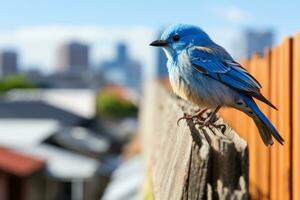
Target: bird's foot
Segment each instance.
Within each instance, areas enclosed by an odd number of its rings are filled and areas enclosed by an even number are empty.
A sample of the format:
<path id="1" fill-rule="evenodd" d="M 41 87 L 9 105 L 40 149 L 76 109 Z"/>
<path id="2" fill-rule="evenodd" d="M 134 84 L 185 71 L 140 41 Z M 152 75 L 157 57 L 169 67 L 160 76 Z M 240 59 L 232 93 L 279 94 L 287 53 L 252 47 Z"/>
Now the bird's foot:
<path id="1" fill-rule="evenodd" d="M 203 109 L 201 109 L 194 114 L 188 115 L 190 114 L 184 114 L 184 116 L 179 118 L 177 121 L 177 125 L 179 125 L 179 122 L 184 119 L 187 120 L 191 120 L 195 119 L 198 121 L 196 122 L 202 123 L 200 122 L 204 123 L 205 122 L 205 118 L 202 115 L 209 109 L 205 108 Z"/>
<path id="2" fill-rule="evenodd" d="M 215 123 L 219 118 L 216 114 L 215 112 L 211 112 L 213 113 L 209 113 L 207 118 L 204 119 L 206 120 L 199 120 L 196 124 L 200 125 L 199 129 L 200 128 L 212 126 L 215 127 L 217 126 Z"/>
<path id="3" fill-rule="evenodd" d="M 219 118 L 216 113 L 217 112 L 211 112 L 213 113 L 209 113 L 208 117 L 204 120 L 206 121 L 200 121 L 196 124 L 198 124 L 200 129 L 204 127 L 207 127 L 212 130 L 213 134 L 215 132 L 211 129 L 213 128 L 218 129 L 222 132 L 223 135 L 225 133 L 226 129 L 226 125 L 222 124 L 216 124 L 215 122 L 219 120 Z"/>

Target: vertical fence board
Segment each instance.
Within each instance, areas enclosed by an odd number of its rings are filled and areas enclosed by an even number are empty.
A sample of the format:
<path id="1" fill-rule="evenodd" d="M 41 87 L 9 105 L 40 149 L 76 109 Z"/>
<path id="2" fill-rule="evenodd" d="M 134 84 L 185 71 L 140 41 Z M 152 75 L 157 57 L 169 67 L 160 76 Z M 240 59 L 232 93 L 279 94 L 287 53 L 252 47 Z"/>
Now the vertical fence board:
<path id="1" fill-rule="evenodd" d="M 256 156 L 256 163 L 255 170 L 257 170 L 257 177 L 260 177 L 257 181 L 257 185 L 259 194 L 259 199 L 263 200 L 267 200 L 270 199 L 270 190 L 269 186 L 270 182 L 270 148 L 266 148 L 266 147 L 260 137 L 257 136 L 256 149 L 260 156 Z M 270 54 L 270 50 L 266 51 L 265 56 L 259 59 L 258 67 L 257 65 L 255 71 L 255 76 L 260 83 L 261 83 L 262 87 L 261 91 L 264 96 L 268 99 L 270 98 L 269 91 L 269 78 L 270 58 L 271 60 Z M 270 110 L 269 106 L 261 102 L 258 102 L 258 105 L 261 109 L 264 114 L 269 118 L 270 116 Z M 255 135 L 259 135 L 258 131 L 257 129 Z"/>
<path id="2" fill-rule="evenodd" d="M 286 143 L 287 138 L 286 137 L 286 133 L 284 129 L 284 97 L 284 88 L 285 90 L 284 83 L 284 70 L 283 66 L 284 64 L 283 49 L 283 45 L 282 43 L 279 47 L 279 59 L 278 63 L 280 64 L 278 68 L 278 74 L 279 72 L 278 81 L 278 94 L 279 92 L 278 99 L 278 129 L 281 134 L 284 138 Z M 286 177 L 285 179 L 284 159 L 284 149 L 281 145 L 280 147 L 279 145 L 277 154 L 279 160 L 278 167 L 278 175 L 277 173 L 279 185 L 278 190 L 278 199 L 280 200 L 284 200 L 284 196 L 287 194 L 284 194 L 285 190 L 285 184 L 284 184 Z"/>
<path id="3" fill-rule="evenodd" d="M 273 104 L 278 107 L 278 75 L 279 77 L 278 69 L 280 64 L 279 61 L 279 49 L 278 47 L 274 47 L 271 51 L 271 65 L 270 72 L 271 70 L 270 77 L 270 99 Z M 270 183 L 270 199 L 278 199 L 278 188 L 279 184 L 278 179 L 278 151 L 279 145 L 280 144 L 276 143 L 271 147 L 271 165 L 270 172 L 271 170 Z M 276 110 L 272 109 L 270 113 L 270 117 L 271 121 L 275 127 L 278 127 L 278 113 Z"/>
<path id="4" fill-rule="evenodd" d="M 284 145 L 279 147 L 279 160 L 280 158 L 279 167 L 279 181 L 281 185 L 279 188 L 279 199 L 286 200 L 290 199 L 291 195 L 291 187 L 290 183 L 291 179 L 291 165 L 290 167 L 291 160 L 290 156 L 291 156 L 291 111 L 291 76 L 290 78 L 291 72 L 291 68 L 292 64 L 291 59 L 291 55 L 292 41 L 290 38 L 286 38 L 280 47 L 280 62 L 281 66 L 279 68 L 279 81 L 278 79 L 279 85 L 278 90 L 280 95 L 278 101 L 279 129 L 285 140 Z"/>
<path id="5" fill-rule="evenodd" d="M 300 199 L 300 168 L 299 170 L 300 164 L 300 136 L 299 132 L 300 128 L 300 77 L 300 33 L 299 33 L 294 37 L 293 48 L 293 63 L 292 76 L 293 74 L 292 91 L 293 95 L 292 96 L 292 122 L 293 124 L 292 129 L 293 133 L 292 138 L 292 173 L 293 177 L 292 178 L 292 185 L 293 199 L 295 200 Z"/>
<path id="6" fill-rule="evenodd" d="M 248 139 L 248 145 L 251 152 L 251 154 L 249 154 L 249 184 L 250 182 L 249 187 L 250 194 L 252 199 L 259 199 L 258 184 L 257 185 L 258 177 L 258 170 L 256 170 L 257 163 L 256 156 L 258 154 L 256 146 L 257 144 L 257 137 L 259 137 L 256 133 L 256 129 L 255 125 L 253 121 L 252 120 L 249 124 L 248 131 L 249 136 Z M 258 66 L 259 55 L 258 54 L 254 54 L 250 60 L 249 71 L 251 74 L 255 74 L 256 67 Z"/>

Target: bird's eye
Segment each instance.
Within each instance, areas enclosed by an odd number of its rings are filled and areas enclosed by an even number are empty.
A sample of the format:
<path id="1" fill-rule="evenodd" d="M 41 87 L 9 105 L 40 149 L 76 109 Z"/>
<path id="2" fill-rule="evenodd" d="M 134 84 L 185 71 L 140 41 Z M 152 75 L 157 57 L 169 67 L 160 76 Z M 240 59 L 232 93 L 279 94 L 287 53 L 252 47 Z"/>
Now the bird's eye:
<path id="1" fill-rule="evenodd" d="M 172 40 L 176 42 L 180 40 L 180 36 L 179 35 L 175 35 L 171 38 L 174 39 Z"/>

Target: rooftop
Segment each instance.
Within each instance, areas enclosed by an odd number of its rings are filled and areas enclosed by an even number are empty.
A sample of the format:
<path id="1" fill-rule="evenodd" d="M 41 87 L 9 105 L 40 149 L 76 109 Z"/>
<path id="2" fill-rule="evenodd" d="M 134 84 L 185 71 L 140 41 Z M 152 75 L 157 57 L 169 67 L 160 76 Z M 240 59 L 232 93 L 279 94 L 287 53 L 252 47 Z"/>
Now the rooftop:
<path id="1" fill-rule="evenodd" d="M 90 178 L 96 174 L 99 166 L 99 161 L 88 157 L 77 154 L 67 150 L 50 145 L 46 144 L 41 144 L 41 145 L 30 147 L 32 148 L 20 149 L 16 149 L 16 151 L 19 151 L 27 155 L 33 156 L 38 158 L 42 160 L 46 160 L 47 162 L 46 171 L 52 176 L 56 178 L 63 179 L 85 179 Z"/>
<path id="2" fill-rule="evenodd" d="M 11 148 L 22 147 L 28 147 L 39 144 L 45 140 L 57 131 L 59 127 L 59 123 L 57 121 L 49 119 L 0 119 L 0 145 Z"/>
<path id="3" fill-rule="evenodd" d="M 0 102 L 0 118 L 12 119 L 19 118 L 43 119 L 53 119 L 58 121 L 62 124 L 67 125 L 77 125 L 81 123 L 87 119 L 66 110 L 57 107 L 49 104 L 42 101 L 25 101 L 19 100 L 21 101 L 17 101 L 7 102 L 9 101 Z M 72 106 L 76 107 L 76 104 L 72 104 Z"/>
<path id="4" fill-rule="evenodd" d="M 35 172 L 40 170 L 45 166 L 45 162 L 43 160 L 39 159 L 26 155 L 10 150 L 4 148 L 0 148 L 0 170 L 17 176 L 27 176 Z"/>

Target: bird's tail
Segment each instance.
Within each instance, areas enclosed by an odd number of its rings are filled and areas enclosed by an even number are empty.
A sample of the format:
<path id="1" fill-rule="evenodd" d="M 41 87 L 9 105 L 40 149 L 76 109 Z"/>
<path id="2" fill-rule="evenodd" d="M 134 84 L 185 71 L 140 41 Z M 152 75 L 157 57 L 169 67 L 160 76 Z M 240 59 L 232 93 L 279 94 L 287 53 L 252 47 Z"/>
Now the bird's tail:
<path id="1" fill-rule="evenodd" d="M 253 119 L 259 131 L 261 137 L 264 143 L 264 144 L 268 146 L 273 144 L 272 136 L 281 144 L 283 144 L 284 140 L 276 129 L 268 119 L 261 111 L 254 101 L 251 97 L 244 96 L 243 98 L 246 105 L 250 108 L 252 112 L 248 112 L 247 114 Z"/>

